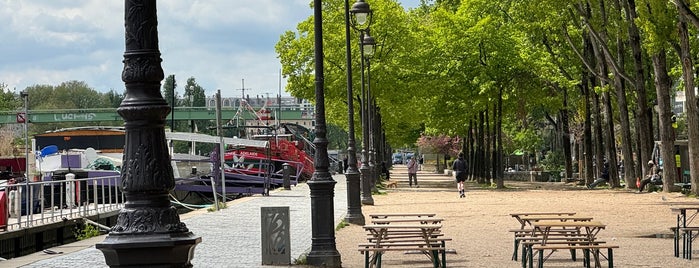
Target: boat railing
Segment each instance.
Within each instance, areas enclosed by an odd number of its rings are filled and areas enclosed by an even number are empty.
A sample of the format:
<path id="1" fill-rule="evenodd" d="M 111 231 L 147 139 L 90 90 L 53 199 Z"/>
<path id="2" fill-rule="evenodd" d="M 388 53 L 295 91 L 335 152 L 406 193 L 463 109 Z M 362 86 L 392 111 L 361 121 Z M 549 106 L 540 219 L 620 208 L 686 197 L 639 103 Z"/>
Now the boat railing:
<path id="1" fill-rule="evenodd" d="M 0 198 L 6 211 L 0 217 L 0 230 L 11 231 L 58 222 L 93 216 L 104 213 L 119 211 L 123 206 L 125 201 L 124 194 L 119 190 L 120 175 L 73 179 L 30 182 L 22 182 L 15 184 L 8 184 L 0 191 L 4 191 L 5 198 Z"/>

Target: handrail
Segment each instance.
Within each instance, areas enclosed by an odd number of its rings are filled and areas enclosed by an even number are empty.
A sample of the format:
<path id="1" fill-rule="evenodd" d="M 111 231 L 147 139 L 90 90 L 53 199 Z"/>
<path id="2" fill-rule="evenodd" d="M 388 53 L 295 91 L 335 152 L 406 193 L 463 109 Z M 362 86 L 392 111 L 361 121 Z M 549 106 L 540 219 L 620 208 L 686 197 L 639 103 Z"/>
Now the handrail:
<path id="1" fill-rule="evenodd" d="M 1 230 L 12 231 L 27 228 L 37 225 L 47 224 L 86 217 L 119 210 L 123 207 L 125 199 L 123 194 L 119 189 L 120 175 L 102 177 L 84 178 L 69 180 L 59 180 L 32 182 L 5 185 L 4 191 L 7 197 L 4 204 L 10 215 L 6 222 L 6 226 L 0 226 Z M 32 197 L 30 202 L 26 202 L 26 193 Z"/>

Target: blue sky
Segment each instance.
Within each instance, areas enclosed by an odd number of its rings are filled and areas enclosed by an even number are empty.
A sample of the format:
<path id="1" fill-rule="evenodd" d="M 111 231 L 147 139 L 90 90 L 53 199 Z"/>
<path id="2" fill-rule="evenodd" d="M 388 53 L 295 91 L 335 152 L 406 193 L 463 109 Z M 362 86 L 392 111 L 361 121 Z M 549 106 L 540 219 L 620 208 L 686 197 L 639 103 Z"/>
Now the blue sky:
<path id="1" fill-rule="evenodd" d="M 251 95 L 276 95 L 279 91 L 281 66 L 274 50 L 274 46 L 283 32 L 294 29 L 298 23 L 312 15 L 311 0 L 167 0 L 158 2 L 159 37 L 165 75 L 175 74 L 178 84 L 178 94 L 182 94 L 186 79 L 193 76 L 207 90 L 206 95 L 211 96 L 220 88 L 224 97 L 240 96 L 244 81 L 245 93 Z M 105 92 L 113 89 L 123 93 L 124 85 L 120 78 L 124 48 L 123 1 L 105 0 L 0 0 L 0 56 L 0 82 L 18 91 L 35 84 L 57 85 L 65 81 L 73 80 L 84 81 L 98 91 Z M 398 0 L 406 9 L 419 5 L 419 0 Z M 286 82 L 282 79 L 282 92 Z"/>

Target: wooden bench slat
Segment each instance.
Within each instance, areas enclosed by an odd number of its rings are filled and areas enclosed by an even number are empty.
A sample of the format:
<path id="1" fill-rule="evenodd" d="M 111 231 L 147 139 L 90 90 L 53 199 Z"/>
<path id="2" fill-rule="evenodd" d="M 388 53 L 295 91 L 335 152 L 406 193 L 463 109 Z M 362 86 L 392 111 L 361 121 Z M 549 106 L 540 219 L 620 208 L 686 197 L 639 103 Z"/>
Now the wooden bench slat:
<path id="1" fill-rule="evenodd" d="M 535 250 L 542 250 L 563 249 L 598 249 L 615 248 L 619 248 L 619 245 L 600 244 L 590 245 L 552 245 L 546 244 L 548 245 L 534 245 L 532 248 Z"/>

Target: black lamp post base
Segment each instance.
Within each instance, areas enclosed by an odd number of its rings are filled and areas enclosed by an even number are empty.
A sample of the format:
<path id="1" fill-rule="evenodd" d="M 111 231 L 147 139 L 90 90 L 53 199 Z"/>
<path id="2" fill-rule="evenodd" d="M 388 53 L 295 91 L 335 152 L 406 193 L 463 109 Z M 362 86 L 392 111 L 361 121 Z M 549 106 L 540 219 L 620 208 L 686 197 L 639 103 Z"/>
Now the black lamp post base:
<path id="1" fill-rule="evenodd" d="M 348 223 L 361 226 L 365 225 L 365 218 L 362 213 L 361 206 L 360 175 L 354 167 L 354 170 L 351 168 L 345 173 L 347 186 L 348 196 L 348 209 L 346 214 L 345 219 Z"/>
<path id="2" fill-rule="evenodd" d="M 307 264 L 310 265 L 320 267 L 341 267 L 341 256 L 337 250 L 320 250 L 318 251 L 311 251 L 307 256 Z"/>
<path id="3" fill-rule="evenodd" d="M 194 255 L 194 250 L 196 245 L 201 242 L 201 237 L 195 237 L 192 232 L 168 234 L 108 235 L 103 242 L 96 244 L 96 248 L 102 251 L 105 257 L 106 264 L 112 267 L 179 267 L 192 267 L 191 260 Z"/>
<path id="4" fill-rule="evenodd" d="M 349 223 L 352 224 L 361 226 L 365 225 L 365 217 L 360 213 L 358 214 L 347 214 L 344 219 Z"/>

